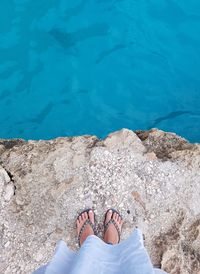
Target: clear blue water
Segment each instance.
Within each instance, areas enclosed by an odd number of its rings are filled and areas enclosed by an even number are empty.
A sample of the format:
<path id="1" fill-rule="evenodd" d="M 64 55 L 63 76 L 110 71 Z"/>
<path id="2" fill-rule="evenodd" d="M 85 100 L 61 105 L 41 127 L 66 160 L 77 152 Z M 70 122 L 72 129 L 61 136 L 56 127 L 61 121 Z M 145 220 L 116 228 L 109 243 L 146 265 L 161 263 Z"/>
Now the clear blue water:
<path id="1" fill-rule="evenodd" d="M 200 0 L 194 0 L 63 0 L 0 0 L 0 138 L 49 139 L 53 137 L 86 134 L 94 134 L 102 138 L 109 132 L 125 127 L 132 129 L 147 129 L 154 127 L 178 133 L 193 142 L 200 142 Z"/>

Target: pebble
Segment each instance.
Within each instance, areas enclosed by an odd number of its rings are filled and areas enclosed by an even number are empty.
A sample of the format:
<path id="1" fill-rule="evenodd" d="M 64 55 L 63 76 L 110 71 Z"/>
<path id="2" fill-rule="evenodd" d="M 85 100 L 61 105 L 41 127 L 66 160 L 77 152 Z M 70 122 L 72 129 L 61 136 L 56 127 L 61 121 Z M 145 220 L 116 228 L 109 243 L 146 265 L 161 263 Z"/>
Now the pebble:
<path id="1" fill-rule="evenodd" d="M 10 241 L 9 241 L 7 242 L 6 242 L 4 246 L 5 246 L 6 249 L 10 244 Z"/>
<path id="2" fill-rule="evenodd" d="M 35 258 L 36 261 L 38 262 L 42 260 L 43 259 L 43 255 L 40 253 L 38 253 Z"/>

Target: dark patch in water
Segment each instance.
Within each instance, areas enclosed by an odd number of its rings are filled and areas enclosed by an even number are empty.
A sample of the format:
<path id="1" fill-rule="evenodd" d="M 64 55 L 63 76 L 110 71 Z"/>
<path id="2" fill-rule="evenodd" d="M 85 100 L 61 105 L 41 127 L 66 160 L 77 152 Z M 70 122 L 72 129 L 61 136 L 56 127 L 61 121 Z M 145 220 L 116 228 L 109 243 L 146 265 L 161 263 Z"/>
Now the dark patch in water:
<path id="1" fill-rule="evenodd" d="M 95 64 L 96 62 L 96 64 L 100 63 L 103 59 L 114 52 L 118 51 L 119 50 L 123 49 L 127 47 L 128 46 L 123 44 L 119 44 L 117 45 L 116 45 L 112 48 L 101 52 L 96 60 Z"/>
<path id="2" fill-rule="evenodd" d="M 38 124 L 44 121 L 44 119 L 48 116 L 52 109 L 54 105 L 52 102 L 49 102 L 45 108 L 34 118 L 30 119 L 27 119 L 31 122 L 38 123 Z"/>
<path id="3" fill-rule="evenodd" d="M 0 77 L 1 79 L 5 79 L 5 81 L 7 77 L 8 79 L 11 74 L 12 74 L 13 70 L 17 69 L 17 67 L 16 66 L 12 66 L 14 67 L 10 68 L 3 72 L 0 72 Z"/>
<path id="4" fill-rule="evenodd" d="M 118 112 L 118 117 L 119 115 L 120 119 L 124 119 L 122 120 L 126 119 L 128 121 L 132 120 L 130 118 L 127 114 L 126 114 L 122 112 Z"/>
<path id="5" fill-rule="evenodd" d="M 7 99 L 5 102 L 5 104 L 6 106 L 11 105 L 12 101 L 11 99 Z"/>
<path id="6" fill-rule="evenodd" d="M 176 112 L 172 112 L 165 116 L 163 116 L 159 118 L 157 118 L 151 126 L 151 127 L 148 128 L 153 128 L 155 127 L 162 122 L 166 120 L 170 120 L 175 118 L 179 116 L 181 116 L 185 114 L 192 114 L 192 112 L 190 111 L 174 111 Z"/>
<path id="7" fill-rule="evenodd" d="M 96 23 L 98 24 L 91 25 L 87 27 L 80 29 L 77 31 L 73 33 L 66 33 L 58 29 L 52 29 L 49 33 L 65 48 L 73 47 L 74 46 L 78 43 L 87 39 L 100 36 L 104 36 L 108 34 L 108 32 L 109 28 L 107 24 L 103 23 Z"/>
<path id="8" fill-rule="evenodd" d="M 16 121 L 15 124 L 20 125 L 24 124 L 25 122 L 20 121 Z"/>
<path id="9" fill-rule="evenodd" d="M 27 93 L 31 93 L 31 90 L 32 80 L 36 74 L 37 75 L 41 70 L 42 72 L 43 67 L 44 67 L 42 63 L 43 62 L 38 62 L 37 66 L 36 67 L 33 71 L 29 73 L 30 72 L 25 72 L 25 74 L 18 87 L 16 91 L 18 92 L 22 92 L 25 91 Z"/>
<path id="10" fill-rule="evenodd" d="M 67 88 L 65 88 L 61 90 L 60 93 L 60 94 L 64 94 L 69 93 L 69 89 Z"/>
<path id="11" fill-rule="evenodd" d="M 4 100 L 6 98 L 10 96 L 11 92 L 8 90 L 3 90 L 0 94 L 0 100 Z"/>
<path id="12" fill-rule="evenodd" d="M 19 129 L 19 134 L 23 134 L 24 133 L 24 129 Z"/>
<path id="13" fill-rule="evenodd" d="M 68 99 L 65 99 L 61 101 L 61 104 L 64 104 L 68 105 L 72 102 Z"/>
<path id="14" fill-rule="evenodd" d="M 77 93 L 81 94 L 85 94 L 90 92 L 89 91 L 84 89 L 79 89 L 77 92 Z"/>

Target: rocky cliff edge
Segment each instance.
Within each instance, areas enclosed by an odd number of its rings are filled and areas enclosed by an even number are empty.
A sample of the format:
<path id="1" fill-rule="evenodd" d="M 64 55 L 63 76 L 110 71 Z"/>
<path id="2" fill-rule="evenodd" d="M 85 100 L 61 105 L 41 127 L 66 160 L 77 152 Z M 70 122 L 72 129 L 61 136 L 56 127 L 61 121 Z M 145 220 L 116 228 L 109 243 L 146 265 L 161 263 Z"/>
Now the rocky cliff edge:
<path id="1" fill-rule="evenodd" d="M 99 140 L 96 136 L 83 136 L 68 138 L 61 138 L 45 141 L 26 141 L 19 139 L 6 140 L 0 139 L 0 268 L 0 273 L 30 273 L 40 265 L 46 263 L 52 256 L 56 242 L 63 238 L 72 249 L 77 250 L 75 220 L 78 212 L 87 207 L 93 207 L 97 216 L 99 237 L 102 233 L 102 224 L 104 211 L 110 207 L 116 207 L 122 214 L 125 221 L 122 238 L 126 239 L 136 225 L 143 230 L 145 243 L 154 264 L 170 273 L 193 274 L 200 274 L 200 144 L 191 144 L 184 139 L 172 133 L 168 133 L 155 129 L 148 131 L 132 131 L 124 129 L 113 133 L 103 140 Z"/>

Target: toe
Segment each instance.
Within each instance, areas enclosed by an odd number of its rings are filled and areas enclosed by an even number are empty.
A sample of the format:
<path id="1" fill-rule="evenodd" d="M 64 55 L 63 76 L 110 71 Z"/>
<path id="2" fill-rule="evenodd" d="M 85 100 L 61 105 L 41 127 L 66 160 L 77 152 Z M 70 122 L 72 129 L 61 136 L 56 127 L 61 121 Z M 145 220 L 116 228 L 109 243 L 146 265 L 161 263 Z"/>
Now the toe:
<path id="1" fill-rule="evenodd" d="M 84 220 L 87 220 L 88 218 L 88 213 L 86 212 L 84 212 Z"/>
<path id="2" fill-rule="evenodd" d="M 90 221 L 94 224 L 94 213 L 91 209 L 88 214 L 89 216 Z"/>
<path id="3" fill-rule="evenodd" d="M 109 210 L 106 214 L 106 223 L 108 223 L 109 222 L 111 218 L 113 213 L 112 210 Z"/>
<path id="4" fill-rule="evenodd" d="M 116 211 L 113 215 L 113 218 L 116 222 L 117 220 L 117 215 Z"/>
<path id="5" fill-rule="evenodd" d="M 82 220 L 85 221 L 86 220 L 85 213 L 85 211 L 82 215 Z"/>
<path id="6" fill-rule="evenodd" d="M 82 218 L 81 214 L 78 218 L 80 224 L 82 222 Z"/>

